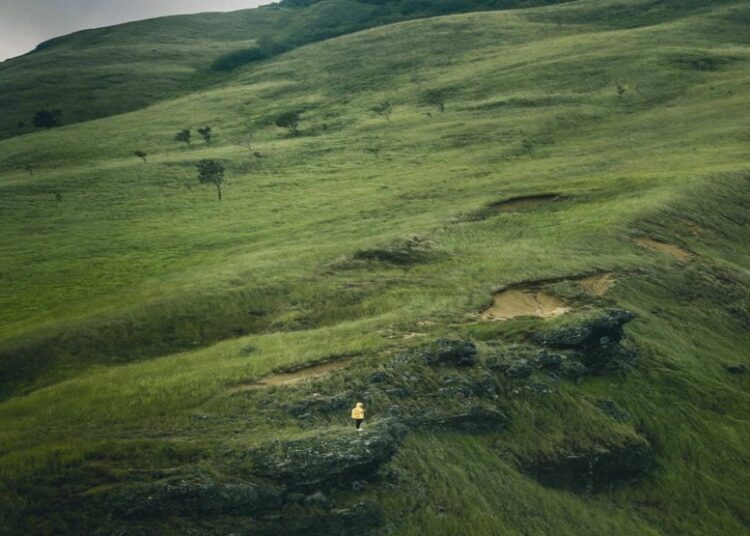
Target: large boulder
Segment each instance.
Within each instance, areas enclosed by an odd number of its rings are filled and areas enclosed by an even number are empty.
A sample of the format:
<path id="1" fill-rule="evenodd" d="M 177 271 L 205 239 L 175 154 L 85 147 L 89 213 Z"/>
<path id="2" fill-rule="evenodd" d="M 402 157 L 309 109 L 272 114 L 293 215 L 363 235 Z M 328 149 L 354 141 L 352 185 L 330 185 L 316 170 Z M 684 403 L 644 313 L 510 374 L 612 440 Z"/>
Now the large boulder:
<path id="1" fill-rule="evenodd" d="M 368 480 L 375 476 L 382 465 L 390 460 L 396 452 L 403 436 L 403 427 L 394 421 L 388 420 L 367 427 L 363 432 L 356 432 L 353 428 L 344 432 L 331 433 L 298 440 L 274 442 L 247 453 L 253 474 L 284 485 L 289 489 L 312 490 L 339 485 L 358 480 Z"/>

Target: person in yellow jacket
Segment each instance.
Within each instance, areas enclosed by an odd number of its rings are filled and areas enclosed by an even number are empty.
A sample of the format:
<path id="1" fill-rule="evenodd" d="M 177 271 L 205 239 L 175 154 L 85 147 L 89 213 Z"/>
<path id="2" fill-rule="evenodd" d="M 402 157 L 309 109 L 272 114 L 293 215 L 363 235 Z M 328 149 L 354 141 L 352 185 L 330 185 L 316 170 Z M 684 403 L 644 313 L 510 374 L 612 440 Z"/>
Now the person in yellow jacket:
<path id="1" fill-rule="evenodd" d="M 361 402 L 357 402 L 355 408 L 352 409 L 351 415 L 355 422 L 355 426 L 358 431 L 362 431 L 361 426 L 364 420 L 365 416 L 365 410 Z"/>

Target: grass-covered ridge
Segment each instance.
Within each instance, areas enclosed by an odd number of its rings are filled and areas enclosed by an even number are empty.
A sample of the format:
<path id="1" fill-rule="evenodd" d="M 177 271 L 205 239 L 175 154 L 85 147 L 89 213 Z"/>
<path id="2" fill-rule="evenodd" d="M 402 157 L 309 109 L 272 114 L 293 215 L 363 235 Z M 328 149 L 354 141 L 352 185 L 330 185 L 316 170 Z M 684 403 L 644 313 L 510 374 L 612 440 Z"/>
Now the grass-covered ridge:
<path id="1" fill-rule="evenodd" d="M 375 424 L 393 407 L 411 416 L 425 410 L 432 390 L 484 379 L 475 368 L 461 375 L 409 363 L 408 373 L 425 381 L 407 394 L 373 387 L 367 378 L 410 347 L 445 336 L 475 341 L 481 366 L 488 366 L 498 346 L 526 342 L 530 333 L 605 307 L 629 308 L 639 316 L 625 327 L 640 357 L 623 371 L 574 382 L 537 372 L 529 379 L 491 376 L 508 426 L 496 433 L 475 436 L 425 427 L 408 436 L 387 468 L 393 478 L 358 489 L 329 492 L 341 506 L 367 498 L 384 507 L 386 528 L 397 534 L 600 534 L 742 534 L 747 524 L 747 376 L 726 374 L 723 365 L 743 360 L 748 351 L 748 219 L 747 127 L 739 120 L 748 103 L 749 32 L 740 23 L 750 12 L 740 1 L 713 4 L 633 2 L 583 2 L 532 10 L 470 14 L 399 23 L 300 48 L 234 73 L 228 82 L 135 112 L 0 142 L 0 245 L 5 293 L 0 294 L 0 368 L 3 372 L 0 443 L 4 524 L 13 533 L 73 533 L 96 522 L 96 511 L 66 507 L 94 504 L 113 490 L 177 475 L 230 481 L 253 463 L 227 455 L 282 441 L 345 435 L 349 399 L 366 397 Z M 570 492 L 538 483 L 523 469 L 543 460 L 648 440 L 656 464 L 640 482 L 597 492 Z M 500 323 L 479 320 L 496 290 L 531 281 L 568 302 L 574 315 L 550 321 L 522 318 Z M 238 391 L 237 387 L 292 365 L 352 357 L 350 368 L 314 383 L 272 391 Z M 183 528 L 230 533 L 242 518 L 228 515 L 217 521 L 135 519 L 132 523 L 177 533 Z M 205 157 L 220 160 L 228 170 L 224 201 L 197 180 L 193 163 Z M 616 285 L 600 299 L 581 294 L 578 279 L 601 272 L 615 273 Z M 173 141 L 176 131 L 207 125 L 215 132 L 211 144 Z M 691 253 L 687 261 L 636 244 L 638 237 L 671 244 Z M 291 109 L 302 113 L 298 136 L 274 126 L 276 116 Z M 504 211 L 502 201 L 542 194 L 561 200 Z M 622 422 L 607 418 L 595 404 L 610 399 L 631 416 Z M 317 393 L 333 410 L 298 412 Z M 444 113 L 424 100 L 435 89 L 445 93 Z M 368 110 L 386 100 L 394 106 L 390 121 Z M 145 163 L 132 154 L 138 149 L 149 153 Z"/>
<path id="2" fill-rule="evenodd" d="M 41 110 L 62 112 L 58 120 L 62 124 L 71 124 L 140 109 L 159 100 L 189 93 L 199 88 L 223 83 L 228 72 L 247 64 L 257 62 L 307 44 L 373 27 L 404 20 L 454 13 L 544 5 L 569 0 L 465 0 L 448 2 L 444 0 L 389 0 L 384 2 L 363 0 L 322 0 L 315 2 L 289 0 L 257 8 L 227 13 L 210 13 L 164 17 L 78 32 L 42 43 L 32 53 L 0 63 L 0 111 L 4 112 L 0 126 L 0 139 L 39 131 L 33 120 L 34 114 Z"/>

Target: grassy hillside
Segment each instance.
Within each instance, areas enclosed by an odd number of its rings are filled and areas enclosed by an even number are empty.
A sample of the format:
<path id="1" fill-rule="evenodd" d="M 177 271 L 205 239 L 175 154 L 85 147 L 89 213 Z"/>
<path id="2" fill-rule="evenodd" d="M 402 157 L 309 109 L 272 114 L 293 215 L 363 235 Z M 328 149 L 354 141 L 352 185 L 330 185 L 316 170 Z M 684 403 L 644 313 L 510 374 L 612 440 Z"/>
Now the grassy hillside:
<path id="1" fill-rule="evenodd" d="M 243 11 L 164 17 L 80 32 L 41 43 L 34 52 L 0 63 L 0 108 L 3 118 L 0 124 L 0 139 L 38 131 L 33 122 L 34 114 L 40 110 L 60 110 L 60 124 L 70 124 L 140 109 L 156 101 L 219 83 L 225 78 L 226 72 L 244 64 L 270 57 L 305 44 L 396 21 L 451 13 L 549 4 L 566 0 L 479 0 L 452 2 L 441 0 L 322 0 L 314 2 L 287 0 L 279 3 Z"/>
<path id="2" fill-rule="evenodd" d="M 745 362 L 750 348 L 750 272 L 748 127 L 740 118 L 750 102 L 750 9 L 742 2 L 582 1 L 544 8 L 458 15 L 398 23 L 310 45 L 235 71 L 222 83 L 130 113 L 0 141 L 0 272 L 6 291 L 0 294 L 0 495 L 0 534 L 214 534 L 317 533 L 468 534 L 744 534 L 748 528 L 748 375 L 729 373 L 725 366 Z M 597 342 L 623 362 L 577 375 L 523 357 L 542 348 L 571 362 L 591 349 L 555 346 L 554 337 L 591 326 L 611 308 L 633 311 L 624 341 Z M 563 302 L 570 312 L 548 320 L 526 316 L 495 322 L 479 315 L 507 287 L 545 293 Z M 347 410 L 358 399 L 367 405 L 366 456 L 379 457 L 379 441 L 404 436 L 371 475 L 353 436 Z M 248 384 L 275 372 L 328 359 L 346 368 L 294 385 L 260 388 Z M 470 367 L 436 365 L 424 345 L 442 337 L 469 341 L 479 350 Z M 232 492 L 259 497 L 271 481 L 285 488 L 280 521 L 235 506 Z M 197 180 L 194 163 L 208 157 L 226 166 L 224 200 Z M 336 484 L 305 473 L 352 446 Z M 176 131 L 210 125 L 215 133 L 211 143 L 173 141 Z M 309 482 L 280 481 L 300 451 L 310 463 L 299 471 Z M 300 112 L 299 135 L 273 125 L 280 113 Z M 582 278 L 606 276 L 615 282 L 605 293 L 586 288 Z M 331 510 L 309 497 L 320 488 L 338 508 Z M 390 120 L 370 110 L 386 100 L 394 107 Z M 482 417 L 476 431 L 464 419 L 479 407 Z M 444 97 L 444 112 L 426 102 L 437 91 Z M 621 470 L 638 478 L 600 482 Z M 391 418 L 410 426 L 392 432 Z"/>

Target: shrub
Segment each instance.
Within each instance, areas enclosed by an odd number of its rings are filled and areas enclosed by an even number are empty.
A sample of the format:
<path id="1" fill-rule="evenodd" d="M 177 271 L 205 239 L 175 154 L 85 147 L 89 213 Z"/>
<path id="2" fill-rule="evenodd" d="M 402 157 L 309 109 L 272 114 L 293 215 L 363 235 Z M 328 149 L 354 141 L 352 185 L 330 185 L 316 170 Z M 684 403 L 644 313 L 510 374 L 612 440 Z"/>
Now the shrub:
<path id="1" fill-rule="evenodd" d="M 61 121 L 62 111 L 58 109 L 53 110 L 40 110 L 35 113 L 33 117 L 33 125 L 38 128 L 44 128 L 48 129 L 61 126 Z"/>
<path id="2" fill-rule="evenodd" d="M 187 144 L 190 144 L 192 136 L 192 132 L 188 129 L 184 129 L 176 134 L 174 138 L 175 140 L 176 141 L 183 142 Z"/>
<path id="3" fill-rule="evenodd" d="M 370 111 L 385 118 L 389 123 L 391 122 L 390 117 L 393 111 L 394 106 L 388 101 L 383 101 L 377 105 L 373 106 Z"/>
<path id="4" fill-rule="evenodd" d="M 299 134 L 298 128 L 300 120 L 300 116 L 299 112 L 295 111 L 289 111 L 281 114 L 276 118 L 274 124 L 278 127 L 283 128 L 287 128 L 293 136 Z"/>
<path id="5" fill-rule="evenodd" d="M 210 126 L 205 126 L 207 127 L 197 129 L 197 132 L 206 143 L 210 143 L 212 136 L 212 130 Z"/>

